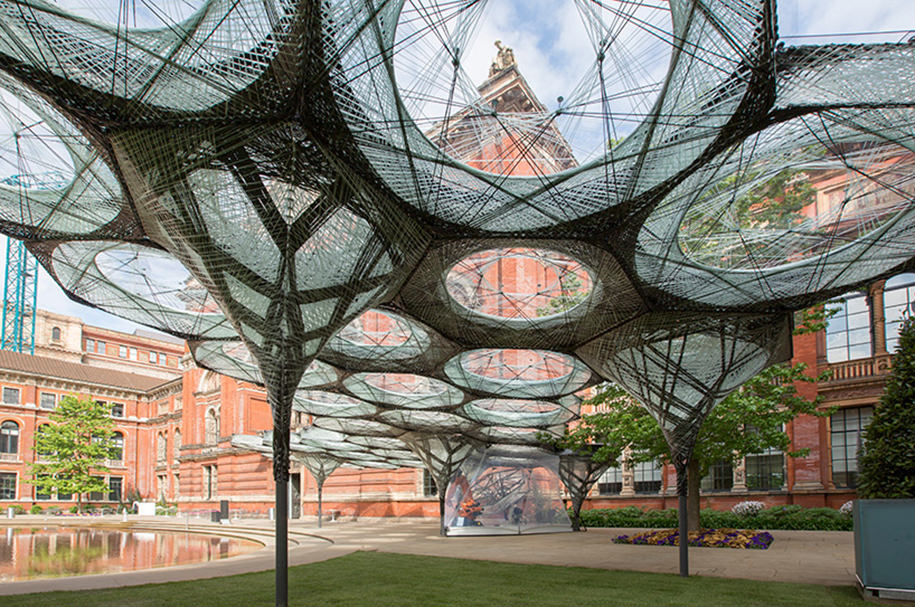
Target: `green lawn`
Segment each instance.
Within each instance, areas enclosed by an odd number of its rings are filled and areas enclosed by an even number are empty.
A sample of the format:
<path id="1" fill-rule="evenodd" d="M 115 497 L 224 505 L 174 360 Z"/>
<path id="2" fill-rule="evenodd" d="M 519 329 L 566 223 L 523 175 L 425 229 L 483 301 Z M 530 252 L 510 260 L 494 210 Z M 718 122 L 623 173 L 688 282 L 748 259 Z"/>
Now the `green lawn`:
<path id="1" fill-rule="evenodd" d="M 664 607 L 673 605 L 763 607 L 788 606 L 809 607 L 864 605 L 853 588 L 696 577 L 685 579 L 673 575 L 503 563 L 368 552 L 362 552 L 327 561 L 290 569 L 290 604 L 295 606 L 492 607 L 504 605 L 572 607 L 585 606 Z M 273 572 L 265 572 L 225 578 L 94 591 L 48 593 L 0 597 L 2 607 L 72 607 L 109 606 L 146 607 L 247 607 L 273 604 Z"/>

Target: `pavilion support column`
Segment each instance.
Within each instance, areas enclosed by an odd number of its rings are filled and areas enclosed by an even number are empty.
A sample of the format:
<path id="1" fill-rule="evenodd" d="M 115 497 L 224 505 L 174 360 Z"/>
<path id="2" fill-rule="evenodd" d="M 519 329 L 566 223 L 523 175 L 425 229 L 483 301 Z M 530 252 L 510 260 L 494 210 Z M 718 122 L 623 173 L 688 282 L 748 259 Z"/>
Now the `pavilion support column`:
<path id="1" fill-rule="evenodd" d="M 272 389 L 268 384 L 268 394 L 274 417 L 273 440 L 273 469 L 276 491 L 275 518 L 275 607 L 288 607 L 288 525 L 290 446 L 290 416 L 293 391 L 280 389 Z"/>
<path id="2" fill-rule="evenodd" d="M 688 550 L 688 476 L 689 456 L 680 456 L 675 463 L 677 478 L 678 514 L 679 548 L 679 573 L 681 577 L 689 577 Z"/>
<path id="3" fill-rule="evenodd" d="M 438 493 L 439 501 L 440 525 L 440 536 L 445 537 L 447 533 L 445 522 L 445 489 L 440 489 Z"/>
<path id="4" fill-rule="evenodd" d="M 317 499 L 318 497 L 317 508 L 318 528 L 322 528 L 322 505 L 323 479 L 318 481 L 317 486 Z"/>

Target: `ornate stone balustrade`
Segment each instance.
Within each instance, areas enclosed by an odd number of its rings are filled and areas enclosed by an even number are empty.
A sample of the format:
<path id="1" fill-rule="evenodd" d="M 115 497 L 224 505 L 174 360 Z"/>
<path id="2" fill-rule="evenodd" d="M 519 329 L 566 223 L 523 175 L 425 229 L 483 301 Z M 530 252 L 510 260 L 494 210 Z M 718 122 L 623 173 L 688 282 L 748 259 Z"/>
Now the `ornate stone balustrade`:
<path id="1" fill-rule="evenodd" d="M 893 357 L 891 354 L 883 354 L 873 357 L 853 360 L 829 364 L 827 368 L 832 372 L 832 377 L 825 383 L 829 384 L 839 382 L 849 382 L 874 379 L 887 375 L 890 371 Z"/>

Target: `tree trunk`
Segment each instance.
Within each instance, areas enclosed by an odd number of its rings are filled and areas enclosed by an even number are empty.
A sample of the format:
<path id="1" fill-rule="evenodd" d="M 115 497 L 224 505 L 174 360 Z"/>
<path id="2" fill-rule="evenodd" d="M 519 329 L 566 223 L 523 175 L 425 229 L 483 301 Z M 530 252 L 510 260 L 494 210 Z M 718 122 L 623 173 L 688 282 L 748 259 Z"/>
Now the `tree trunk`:
<path id="1" fill-rule="evenodd" d="M 572 498 L 572 513 L 571 522 L 573 531 L 580 531 L 581 527 L 580 511 L 583 505 L 584 495 L 580 498 Z"/>
<path id="2" fill-rule="evenodd" d="M 82 494 L 79 492 L 76 493 L 77 497 L 77 509 L 78 507 L 77 513 L 81 515 L 82 513 L 82 499 L 81 501 Z"/>
<path id="3" fill-rule="evenodd" d="M 688 531 L 700 531 L 700 484 L 701 480 L 698 461 L 695 457 L 690 459 L 688 466 L 687 478 L 688 488 L 687 521 Z"/>

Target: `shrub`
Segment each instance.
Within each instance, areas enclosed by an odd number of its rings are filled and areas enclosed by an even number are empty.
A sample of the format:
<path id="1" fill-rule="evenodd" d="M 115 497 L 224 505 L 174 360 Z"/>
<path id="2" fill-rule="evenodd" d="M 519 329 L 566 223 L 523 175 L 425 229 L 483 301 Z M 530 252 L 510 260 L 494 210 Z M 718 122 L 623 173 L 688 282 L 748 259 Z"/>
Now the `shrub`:
<path id="1" fill-rule="evenodd" d="M 29 513 L 34 515 L 38 514 L 42 514 L 43 510 L 41 506 L 37 504 L 35 504 L 30 508 Z"/>
<path id="2" fill-rule="evenodd" d="M 761 509 L 757 514 L 739 515 L 731 511 L 722 511 L 707 509 L 700 511 L 700 523 L 703 528 L 746 528 L 775 530 L 827 530 L 848 531 L 852 530 L 852 521 L 850 517 L 833 508 L 812 508 L 806 509 L 798 505 L 787 505 Z M 641 510 L 632 506 L 626 508 L 585 510 L 581 512 L 582 525 L 589 527 L 675 528 L 678 524 L 676 509 L 660 510 Z"/>
<path id="3" fill-rule="evenodd" d="M 911 406 L 915 398 L 915 317 L 909 316 L 900 329 L 898 347 L 885 388 L 871 422 L 864 433 L 859 461 L 858 496 L 863 499 L 883 498 L 888 499 L 915 498 L 915 407 Z"/>
<path id="4" fill-rule="evenodd" d="M 765 508 L 765 504 L 758 501 L 743 501 L 736 504 L 731 508 L 731 512 L 739 516 L 743 517 L 756 515 Z"/>
<path id="5" fill-rule="evenodd" d="M 79 510 L 78 506 L 74 505 L 75 506 L 70 507 L 69 512 L 75 514 L 79 512 Z"/>

